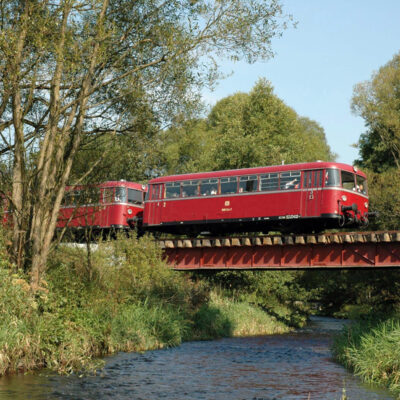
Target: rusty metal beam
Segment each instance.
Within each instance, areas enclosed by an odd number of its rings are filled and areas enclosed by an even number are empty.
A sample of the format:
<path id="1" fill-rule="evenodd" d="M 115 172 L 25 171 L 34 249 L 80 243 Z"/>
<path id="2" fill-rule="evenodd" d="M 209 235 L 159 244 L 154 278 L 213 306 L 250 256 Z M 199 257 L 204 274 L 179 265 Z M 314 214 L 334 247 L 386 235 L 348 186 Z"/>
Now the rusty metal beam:
<path id="1" fill-rule="evenodd" d="M 305 237 L 301 244 L 296 244 L 299 240 L 254 240 L 250 243 L 242 240 L 236 241 L 231 240 L 229 245 L 221 245 L 221 239 L 217 242 L 210 241 L 205 243 L 201 241 L 188 245 L 183 242 L 170 246 L 164 246 L 164 254 L 167 261 L 174 269 L 179 270 L 217 269 L 221 270 L 232 269 L 298 269 L 333 268 L 366 268 L 389 267 L 400 267 L 400 243 L 397 235 L 386 236 L 380 233 L 377 240 L 373 235 L 371 240 L 357 240 L 357 233 L 350 237 L 340 236 L 340 240 L 333 239 L 325 241 L 325 239 L 315 240 Z M 285 242 L 294 244 L 285 244 Z"/>

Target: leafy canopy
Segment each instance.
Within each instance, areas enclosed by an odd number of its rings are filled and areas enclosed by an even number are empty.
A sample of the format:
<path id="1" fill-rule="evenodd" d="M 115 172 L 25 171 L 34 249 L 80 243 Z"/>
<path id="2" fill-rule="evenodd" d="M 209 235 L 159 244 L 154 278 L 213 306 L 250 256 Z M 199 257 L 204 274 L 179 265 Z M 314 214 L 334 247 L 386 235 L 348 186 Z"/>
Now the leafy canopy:
<path id="1" fill-rule="evenodd" d="M 386 64 L 373 74 L 372 78 L 355 86 L 352 102 L 352 109 L 354 113 L 360 116 L 364 119 L 367 130 L 361 137 L 358 145 L 360 150 L 361 159 L 356 162 L 362 166 L 371 169 L 376 172 L 384 171 L 391 167 L 395 167 L 400 168 L 400 53 L 398 53 Z"/>
<path id="2" fill-rule="evenodd" d="M 273 88 L 268 81 L 261 79 L 249 93 L 237 93 L 221 100 L 214 106 L 206 119 L 185 121 L 179 125 L 165 132 L 161 133 L 159 142 L 162 146 L 162 152 L 164 159 L 166 173 L 181 173 L 199 171 L 241 168 L 275 164 L 280 164 L 283 160 L 287 163 L 314 161 L 318 159 L 331 160 L 335 157 L 328 146 L 323 128 L 314 121 L 300 116 L 273 93 Z"/>

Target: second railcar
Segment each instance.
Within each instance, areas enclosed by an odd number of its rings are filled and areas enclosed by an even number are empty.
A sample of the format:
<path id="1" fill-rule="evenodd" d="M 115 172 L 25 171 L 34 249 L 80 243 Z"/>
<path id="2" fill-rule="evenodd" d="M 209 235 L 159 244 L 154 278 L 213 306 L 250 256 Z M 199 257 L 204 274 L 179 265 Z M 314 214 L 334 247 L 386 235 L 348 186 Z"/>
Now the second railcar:
<path id="1" fill-rule="evenodd" d="M 100 234 L 106 234 L 122 230 L 129 230 L 135 228 L 142 220 L 144 205 L 144 197 L 148 186 L 122 180 L 123 181 L 109 181 L 101 184 L 82 187 L 67 187 L 62 206 L 59 213 L 57 226 L 58 230 L 66 227 L 76 235 L 82 235 L 84 231 L 89 228 L 93 235 Z"/>
<path id="2" fill-rule="evenodd" d="M 194 234 L 205 231 L 213 233 L 260 231 L 267 232 L 272 230 L 304 232 L 347 226 L 360 226 L 368 223 L 368 206 L 367 183 L 365 174 L 350 165 L 331 162 L 312 162 L 307 163 L 190 174 L 161 177 L 150 181 L 143 218 L 143 226 L 145 230 L 183 234 Z"/>

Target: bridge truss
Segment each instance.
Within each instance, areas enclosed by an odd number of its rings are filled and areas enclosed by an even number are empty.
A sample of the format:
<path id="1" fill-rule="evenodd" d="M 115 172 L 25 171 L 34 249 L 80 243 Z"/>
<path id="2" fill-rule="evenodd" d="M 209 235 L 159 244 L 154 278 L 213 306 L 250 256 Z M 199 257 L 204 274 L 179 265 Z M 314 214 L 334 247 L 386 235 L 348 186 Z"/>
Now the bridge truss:
<path id="1" fill-rule="evenodd" d="M 163 250 L 165 258 L 171 267 L 177 270 L 190 270 L 213 269 L 223 270 L 238 269 L 300 269 L 333 268 L 365 268 L 400 267 L 400 231 L 387 231 L 383 232 L 356 232 L 330 233 L 307 235 L 294 235 L 244 236 L 217 238 L 160 240 L 159 244 Z"/>

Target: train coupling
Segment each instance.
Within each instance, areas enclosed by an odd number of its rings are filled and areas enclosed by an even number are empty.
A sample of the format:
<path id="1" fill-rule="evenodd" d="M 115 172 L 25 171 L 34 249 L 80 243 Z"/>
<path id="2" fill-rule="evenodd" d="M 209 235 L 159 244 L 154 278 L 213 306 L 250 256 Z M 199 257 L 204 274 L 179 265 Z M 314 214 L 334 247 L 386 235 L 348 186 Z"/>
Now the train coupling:
<path id="1" fill-rule="evenodd" d="M 341 208 L 342 212 L 352 211 L 356 212 L 358 209 L 358 207 L 356 203 L 352 203 L 354 204 L 346 206 L 342 205 Z"/>

